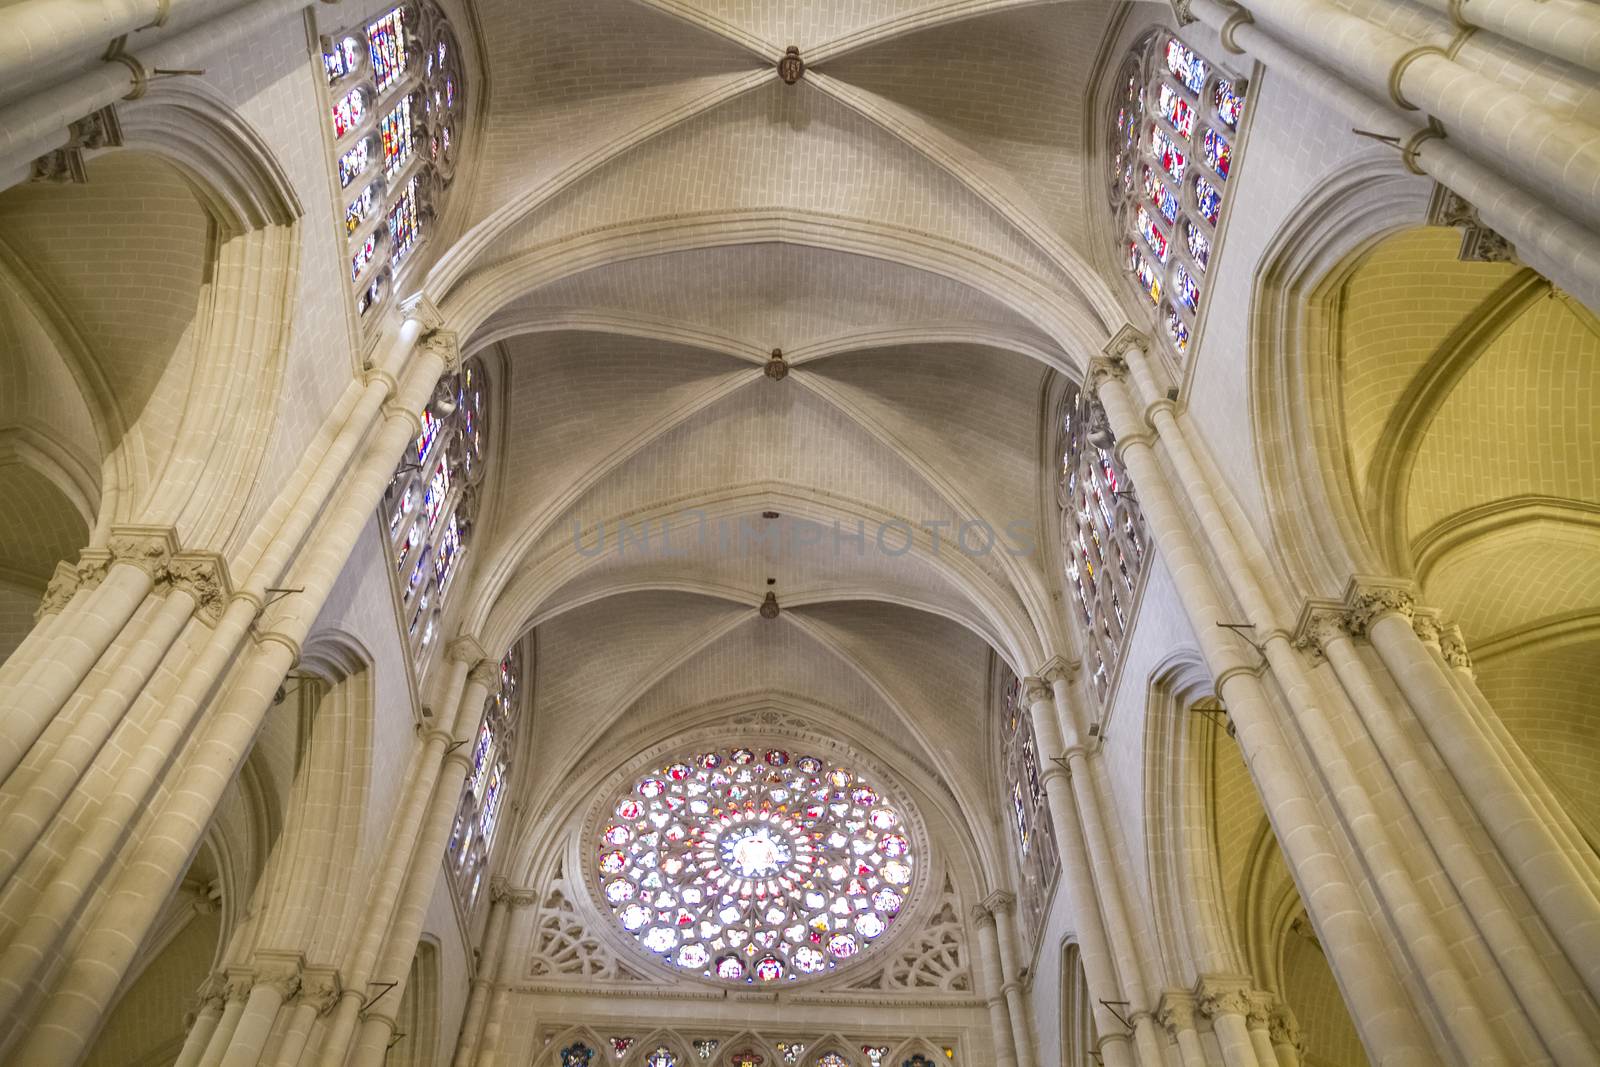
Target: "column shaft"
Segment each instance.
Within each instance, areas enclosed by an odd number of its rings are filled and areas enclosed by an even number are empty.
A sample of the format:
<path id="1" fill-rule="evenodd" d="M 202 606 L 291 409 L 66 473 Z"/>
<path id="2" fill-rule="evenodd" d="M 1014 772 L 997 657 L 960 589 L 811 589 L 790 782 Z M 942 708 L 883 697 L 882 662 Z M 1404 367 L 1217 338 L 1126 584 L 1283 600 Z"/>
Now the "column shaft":
<path id="1" fill-rule="evenodd" d="M 218 1067 L 245 1010 L 247 996 L 242 991 L 228 997 L 220 1019 L 199 1059 L 197 1067 Z"/>
<path id="2" fill-rule="evenodd" d="M 980 964 L 994 1038 L 996 1067 L 1018 1067 L 1013 1034 L 1003 990 L 1004 983 L 993 915 L 980 907 L 974 917 L 980 946 Z"/>
<path id="3" fill-rule="evenodd" d="M 491 896 L 490 910 L 483 942 L 484 950 L 481 957 L 478 973 L 474 978 L 451 1067 L 470 1067 L 477 1051 L 485 1013 L 496 983 L 506 935 L 511 902 L 502 894 Z"/>
<path id="4" fill-rule="evenodd" d="M 312 1002 L 302 999 L 291 1009 L 273 1067 L 298 1067 L 302 1058 L 317 1016 L 317 1006 Z"/>
<path id="5" fill-rule="evenodd" d="M 1255 1048 L 1250 1038 L 1244 1016 L 1231 1012 L 1219 1012 L 1212 1017 L 1212 1027 L 1221 1048 L 1225 1067 L 1270 1067 L 1270 1061 L 1264 1065 L 1257 1059 Z"/>
<path id="6" fill-rule="evenodd" d="M 196 1067 L 219 1023 L 223 1011 L 220 998 L 208 998 L 198 1014 L 172 1067 Z"/>
<path id="7" fill-rule="evenodd" d="M 283 1003 L 285 990 L 279 981 L 260 981 L 253 985 L 241 1016 L 221 1061 L 221 1067 L 256 1067 L 264 1046 Z"/>
<path id="8" fill-rule="evenodd" d="M 1217 593 L 1154 458 L 1138 436 L 1142 429 L 1121 382 L 1111 379 L 1100 388 L 1102 402 L 1134 480 L 1145 517 L 1172 576 L 1197 641 L 1237 730 L 1238 738 L 1278 840 L 1299 884 L 1309 887 L 1305 902 L 1323 936 L 1369 1053 L 1376 1064 L 1433 1067 L 1439 1062 L 1394 972 L 1387 952 L 1348 876 L 1279 725 L 1279 715 L 1258 678 L 1231 644 L 1224 642 L 1217 624 L 1225 620 Z"/>
<path id="9" fill-rule="evenodd" d="M 1012 915 L 1012 903 L 1008 901 L 992 910 L 996 929 L 996 940 L 999 953 L 1004 993 L 1013 1036 L 1013 1041 L 1018 1067 L 1035 1067 L 1034 1041 L 1029 1011 L 1022 987 L 1015 925 Z"/>

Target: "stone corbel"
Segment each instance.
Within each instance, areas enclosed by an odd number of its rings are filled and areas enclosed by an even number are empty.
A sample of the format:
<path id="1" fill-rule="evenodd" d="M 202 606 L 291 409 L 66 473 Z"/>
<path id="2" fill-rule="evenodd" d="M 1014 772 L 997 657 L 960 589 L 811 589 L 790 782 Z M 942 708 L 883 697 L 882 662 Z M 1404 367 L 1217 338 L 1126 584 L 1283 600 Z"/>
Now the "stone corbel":
<path id="1" fill-rule="evenodd" d="M 969 911 L 970 920 L 976 926 L 980 927 L 986 924 L 993 925 L 995 921 L 995 916 L 992 910 L 983 903 L 973 904 Z"/>
<path id="2" fill-rule="evenodd" d="M 1170 0 L 1170 6 L 1176 23 L 1180 28 L 1198 21 L 1192 11 L 1191 0 Z"/>
<path id="3" fill-rule="evenodd" d="M 1459 260 L 1469 262 L 1517 262 L 1516 249 L 1500 234 L 1483 223 L 1475 206 L 1458 194 L 1442 185 L 1435 186 L 1427 211 L 1426 221 L 1430 225 L 1452 227 L 1462 229 L 1462 240 L 1458 255 Z"/>
<path id="4" fill-rule="evenodd" d="M 83 184 L 88 181 L 85 152 L 121 146 L 124 142 L 120 121 L 112 104 L 106 106 L 70 124 L 66 144 L 33 160 L 30 181 Z"/>

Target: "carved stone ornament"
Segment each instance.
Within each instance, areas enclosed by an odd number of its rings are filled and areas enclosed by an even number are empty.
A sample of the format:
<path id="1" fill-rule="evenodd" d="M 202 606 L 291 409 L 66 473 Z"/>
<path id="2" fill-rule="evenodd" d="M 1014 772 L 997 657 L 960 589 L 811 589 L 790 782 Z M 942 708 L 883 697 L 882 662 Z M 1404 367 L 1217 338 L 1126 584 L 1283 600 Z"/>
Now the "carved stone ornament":
<path id="1" fill-rule="evenodd" d="M 775 594 L 769 590 L 759 608 L 759 613 L 762 618 L 770 620 L 778 617 L 781 610 Z"/>
<path id="2" fill-rule="evenodd" d="M 1087 367 L 1086 382 L 1091 383 L 1091 391 L 1098 389 L 1100 383 L 1107 379 L 1124 380 L 1128 372 L 1127 362 L 1121 354 L 1101 354 L 1091 358 Z"/>
<path id="3" fill-rule="evenodd" d="M 130 564 L 144 570 L 154 581 L 159 580 L 179 546 L 170 527 L 148 527 L 120 526 L 113 527 L 107 549 L 114 562 Z"/>
<path id="4" fill-rule="evenodd" d="M 1020 680 L 1024 697 L 1030 709 L 1034 704 L 1052 699 L 1053 691 L 1050 685 L 1042 678 L 1035 676 L 1029 676 Z"/>
<path id="5" fill-rule="evenodd" d="M 1179 1031 L 1195 1029 L 1195 1000 L 1189 994 L 1170 992 L 1164 993 L 1156 1013 L 1156 1020 L 1167 1032 L 1172 1039 L 1176 1040 Z"/>
<path id="6" fill-rule="evenodd" d="M 1414 614 L 1412 620 L 1413 629 L 1419 639 L 1426 643 L 1438 645 L 1441 641 L 1442 627 L 1436 612 L 1425 609 L 1417 609 Z"/>
<path id="7" fill-rule="evenodd" d="M 229 975 L 226 981 L 224 993 L 226 1001 L 230 1002 L 247 999 L 254 985 L 255 979 L 253 975 L 235 972 Z"/>
<path id="8" fill-rule="evenodd" d="M 1287 1045 L 1301 1052 L 1304 1052 L 1304 1044 L 1297 1020 L 1292 1011 L 1284 1006 L 1278 1006 L 1270 1013 L 1268 1029 L 1271 1043 L 1275 1046 Z"/>
<path id="9" fill-rule="evenodd" d="M 1201 1012 L 1208 1018 L 1214 1018 L 1220 1015 L 1247 1016 L 1251 1008 L 1250 998 L 1245 990 L 1236 988 L 1203 988 L 1198 1001 Z"/>
<path id="10" fill-rule="evenodd" d="M 1350 610 L 1348 620 L 1352 634 L 1365 634 L 1378 619 L 1389 613 L 1398 613 L 1411 620 L 1414 613 L 1414 600 L 1410 592 L 1402 588 L 1391 586 L 1353 586 L 1347 598 Z"/>
<path id="11" fill-rule="evenodd" d="M 770 380 L 779 381 L 785 378 L 789 371 L 788 365 L 784 357 L 781 349 L 775 348 L 771 352 L 770 357 L 764 368 L 764 373 Z"/>
<path id="12" fill-rule="evenodd" d="M 124 142 L 121 125 L 113 105 L 108 105 L 70 124 L 66 144 L 33 160 L 30 181 L 86 184 L 88 179 L 85 152 L 106 148 L 121 146 Z"/>
<path id="13" fill-rule="evenodd" d="M 1453 624 L 1441 632 L 1440 639 L 1441 651 L 1446 661 L 1453 669 L 1471 669 L 1472 661 L 1463 634 L 1458 625 Z"/>
<path id="14" fill-rule="evenodd" d="M 1012 911 L 1016 903 L 1016 895 L 1006 890 L 997 890 L 984 898 L 981 904 L 991 912 L 996 913 L 1008 912 Z"/>
<path id="15" fill-rule="evenodd" d="M 1276 1003 L 1275 999 L 1271 994 L 1261 991 L 1252 991 L 1247 996 L 1249 1007 L 1246 1016 L 1247 1024 L 1250 1029 L 1269 1029 L 1271 1016 Z"/>
<path id="16" fill-rule="evenodd" d="M 789 45 L 785 54 L 778 62 L 777 69 L 780 78 L 788 85 L 792 85 L 799 81 L 804 74 L 805 64 L 799 53 L 799 48 L 795 45 Z"/>
<path id="17" fill-rule="evenodd" d="M 486 658 L 478 662 L 469 673 L 469 681 L 480 685 L 492 692 L 497 692 L 501 684 L 499 665 L 495 660 Z"/>
<path id="18" fill-rule="evenodd" d="M 1170 0 L 1170 4 L 1174 18 L 1180 27 L 1191 24 L 1197 20 L 1192 11 L 1190 0 Z"/>
<path id="19" fill-rule="evenodd" d="M 58 613 L 63 609 L 79 589 L 81 581 L 77 567 L 62 561 L 57 563 L 54 574 L 48 584 L 42 601 L 35 614 L 36 621 L 46 615 Z"/>
<path id="20" fill-rule="evenodd" d="M 1328 643 L 1340 637 L 1348 636 L 1350 632 L 1349 612 L 1337 607 L 1316 607 L 1304 613 L 1293 641 L 1295 647 L 1308 654 L 1315 660 L 1320 660 L 1324 655 Z"/>
<path id="21" fill-rule="evenodd" d="M 461 361 L 459 336 L 455 331 L 442 328 L 430 329 L 419 341 L 419 345 L 425 352 L 443 361 L 446 372 L 453 372 L 459 369 Z"/>
<path id="22" fill-rule="evenodd" d="M 1515 248 L 1503 236 L 1483 223 L 1475 206 L 1458 194 L 1442 185 L 1436 185 L 1427 212 L 1427 220 L 1430 225 L 1455 227 L 1462 229 L 1462 240 L 1457 259 L 1466 262 L 1513 262 L 1517 260 Z"/>
<path id="23" fill-rule="evenodd" d="M 200 617 L 213 625 L 218 621 L 231 595 L 231 589 L 223 559 L 215 554 L 182 552 L 173 556 L 157 574 L 157 584 L 169 584 L 188 593 L 196 602 L 196 610 Z"/>
<path id="24" fill-rule="evenodd" d="M 342 987 L 337 970 L 330 967 L 308 967 L 303 969 L 298 994 L 299 1002 L 312 1005 L 319 1016 L 324 1014 L 336 1004 L 342 993 Z"/>

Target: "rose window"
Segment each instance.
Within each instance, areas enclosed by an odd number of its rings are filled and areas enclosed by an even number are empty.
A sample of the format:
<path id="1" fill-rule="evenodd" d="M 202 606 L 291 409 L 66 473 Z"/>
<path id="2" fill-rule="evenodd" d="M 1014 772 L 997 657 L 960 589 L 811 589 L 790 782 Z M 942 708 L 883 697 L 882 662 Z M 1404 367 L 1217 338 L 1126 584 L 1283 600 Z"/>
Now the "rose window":
<path id="1" fill-rule="evenodd" d="M 823 973 L 866 951 L 887 932 L 906 903 L 916 862 L 902 814 L 866 778 L 833 761 L 779 749 L 733 748 L 702 752 L 673 761 L 637 779 L 615 803 L 599 832 L 597 867 L 601 894 L 619 922 L 644 948 L 671 965 L 710 978 L 741 984 L 768 984 Z"/>

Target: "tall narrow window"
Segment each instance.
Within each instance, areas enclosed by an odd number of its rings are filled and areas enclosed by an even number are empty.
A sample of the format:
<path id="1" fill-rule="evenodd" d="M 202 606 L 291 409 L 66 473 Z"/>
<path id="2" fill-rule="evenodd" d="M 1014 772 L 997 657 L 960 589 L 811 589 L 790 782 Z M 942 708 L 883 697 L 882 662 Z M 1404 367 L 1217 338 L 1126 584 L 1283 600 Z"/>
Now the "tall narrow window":
<path id="1" fill-rule="evenodd" d="M 417 0 L 391 9 L 363 25 L 322 38 L 323 67 L 330 90 L 336 169 L 342 192 L 340 205 L 358 313 L 364 318 L 383 301 L 416 246 L 425 241 L 454 173 L 462 116 L 463 94 L 455 40 L 447 20 L 431 0 Z"/>
<path id="2" fill-rule="evenodd" d="M 456 585 L 472 535 L 485 456 L 486 378 L 482 365 L 476 358 L 467 360 L 460 372 L 443 379 L 432 401 L 422 414 L 422 431 L 406 451 L 385 494 L 382 507 L 395 571 L 400 577 L 400 609 L 419 682 L 431 663 L 445 608 Z"/>
<path id="3" fill-rule="evenodd" d="M 500 662 L 496 688 L 486 699 L 478 731 L 472 746 L 468 774 L 461 796 L 447 852 L 449 870 L 464 911 L 470 911 L 478 899 L 497 831 L 503 819 L 503 810 L 515 746 L 520 704 L 521 655 L 515 645 Z"/>
<path id="4" fill-rule="evenodd" d="M 1047 806 L 1030 710 L 1026 705 L 1020 681 L 1009 669 L 1001 666 L 996 698 L 1004 812 L 1010 825 L 1019 872 L 1018 913 L 1025 948 L 1030 948 L 1041 931 L 1050 890 L 1060 865 L 1051 817 Z"/>
<path id="5" fill-rule="evenodd" d="M 1128 271 L 1156 321 L 1155 332 L 1165 337 L 1181 358 L 1187 351 L 1204 299 L 1205 276 L 1224 211 L 1236 139 L 1245 114 L 1245 82 L 1221 70 L 1167 31 L 1147 35 L 1131 50 L 1115 82 L 1116 94 L 1107 123 L 1110 146 L 1109 194 L 1122 236 L 1122 255 Z"/>
<path id="6" fill-rule="evenodd" d="M 1071 614 L 1084 638 L 1083 651 L 1094 691 L 1102 701 L 1106 697 L 1131 624 L 1132 608 L 1149 550 L 1144 522 L 1125 471 L 1114 455 L 1109 428 L 1097 403 L 1075 383 L 1068 383 L 1058 414 L 1059 450 L 1062 466 L 1058 497 L 1061 510 L 1061 535 Z"/>

